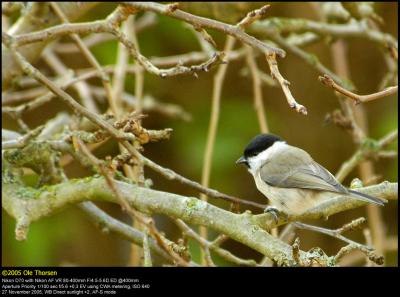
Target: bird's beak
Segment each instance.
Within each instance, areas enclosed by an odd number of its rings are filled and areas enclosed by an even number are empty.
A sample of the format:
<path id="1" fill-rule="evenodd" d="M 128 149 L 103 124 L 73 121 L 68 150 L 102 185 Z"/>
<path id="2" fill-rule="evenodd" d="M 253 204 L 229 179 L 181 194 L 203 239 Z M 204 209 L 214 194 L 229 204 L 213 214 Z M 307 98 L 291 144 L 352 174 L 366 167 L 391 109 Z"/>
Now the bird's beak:
<path id="1" fill-rule="evenodd" d="M 247 163 L 247 161 L 242 155 L 236 162 L 236 164 Z"/>

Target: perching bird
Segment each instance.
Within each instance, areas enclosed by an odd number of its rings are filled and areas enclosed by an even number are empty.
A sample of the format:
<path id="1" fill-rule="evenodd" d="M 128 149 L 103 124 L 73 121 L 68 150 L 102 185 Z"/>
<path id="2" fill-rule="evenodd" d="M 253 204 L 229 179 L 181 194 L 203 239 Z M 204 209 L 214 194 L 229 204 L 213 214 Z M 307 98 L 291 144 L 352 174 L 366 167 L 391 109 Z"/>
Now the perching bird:
<path id="1" fill-rule="evenodd" d="M 266 196 L 271 202 L 273 206 L 266 211 L 280 211 L 290 215 L 299 215 L 316 206 L 330 199 L 339 195 L 344 195 L 352 199 L 356 199 L 380 205 L 384 205 L 387 201 L 383 199 L 379 199 L 353 190 L 347 189 L 326 169 L 312 159 L 312 157 L 305 151 L 299 148 L 289 145 L 278 136 L 271 134 L 260 134 L 251 140 L 251 142 L 245 148 L 243 156 L 236 161 L 237 164 L 243 163 L 248 167 L 248 171 L 253 175 L 258 190 Z"/>

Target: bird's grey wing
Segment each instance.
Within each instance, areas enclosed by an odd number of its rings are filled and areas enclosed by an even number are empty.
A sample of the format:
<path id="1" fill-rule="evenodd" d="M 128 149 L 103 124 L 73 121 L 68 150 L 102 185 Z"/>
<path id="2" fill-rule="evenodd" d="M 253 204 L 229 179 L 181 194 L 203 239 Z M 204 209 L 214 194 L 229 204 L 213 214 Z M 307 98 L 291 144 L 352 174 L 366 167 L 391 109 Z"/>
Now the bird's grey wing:
<path id="1" fill-rule="evenodd" d="M 313 189 L 329 191 L 341 193 L 348 193 L 347 189 L 340 184 L 330 172 L 316 162 L 304 151 L 298 148 L 291 147 L 291 149 L 276 155 L 272 158 L 265 165 L 260 168 L 260 176 L 263 181 L 272 186 L 284 188 L 294 188 Z"/>

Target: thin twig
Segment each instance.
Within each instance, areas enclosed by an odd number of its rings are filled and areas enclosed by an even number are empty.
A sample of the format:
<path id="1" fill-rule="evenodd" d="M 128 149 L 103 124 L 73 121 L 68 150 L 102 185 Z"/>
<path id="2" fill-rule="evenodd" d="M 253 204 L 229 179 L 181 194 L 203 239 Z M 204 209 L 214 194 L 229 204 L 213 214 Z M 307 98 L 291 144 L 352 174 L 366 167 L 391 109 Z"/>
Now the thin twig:
<path id="1" fill-rule="evenodd" d="M 293 225 L 301 229 L 308 230 L 325 234 L 346 242 L 350 244 L 359 244 L 343 236 L 342 233 L 359 228 L 361 224 L 365 223 L 365 218 L 359 218 L 347 224 L 346 224 L 340 228 L 333 230 L 316 226 L 311 225 L 298 222 L 293 222 Z"/>
<path id="2" fill-rule="evenodd" d="M 108 16 L 105 20 L 82 23 L 67 23 L 49 28 L 41 31 L 13 36 L 13 42 L 15 47 L 19 47 L 23 45 L 50 40 L 61 36 L 73 34 L 95 33 L 106 32 L 114 35 L 118 40 L 120 42 L 126 46 L 130 53 L 146 71 L 159 76 L 163 78 L 183 74 L 193 74 L 200 71 L 207 71 L 213 66 L 221 63 L 223 58 L 223 54 L 218 53 L 205 62 L 199 65 L 193 65 L 189 67 L 180 65 L 167 69 L 159 69 L 140 53 L 133 43 L 126 37 L 126 35 L 117 28 L 120 24 L 127 17 L 126 12 L 132 13 L 132 9 L 125 9 L 122 7 L 118 7 L 115 11 Z"/>
<path id="3" fill-rule="evenodd" d="M 370 139 L 365 139 L 365 144 L 361 144 L 359 148 L 353 155 L 351 158 L 344 162 L 342 164 L 336 175 L 337 180 L 341 182 L 349 175 L 354 168 L 355 168 L 362 162 L 371 156 L 380 156 L 379 153 L 382 152 L 383 148 L 389 144 L 397 139 L 398 135 L 398 129 L 392 131 L 386 135 L 381 139 L 377 141 L 374 141 Z"/>
<path id="4" fill-rule="evenodd" d="M 274 34 L 269 37 L 278 44 L 286 49 L 291 53 L 297 56 L 319 72 L 320 74 L 326 73 L 338 84 L 342 86 L 349 86 L 352 88 L 354 88 L 350 81 L 345 81 L 329 69 L 320 61 L 316 55 L 309 53 L 295 45 L 294 45 L 289 42 L 284 38 L 278 34 Z"/>
<path id="5" fill-rule="evenodd" d="M 31 88 L 29 89 L 11 93 L 7 91 L 2 94 L 2 106 L 10 104 L 15 104 L 23 102 L 37 97 L 43 95 L 43 93 L 47 92 L 47 90 L 41 86 L 39 87 Z"/>
<path id="6" fill-rule="evenodd" d="M 169 253 L 176 263 L 180 265 L 185 267 L 190 266 L 190 264 L 189 259 L 185 259 L 183 253 L 182 255 L 182 250 L 178 245 L 164 237 L 161 233 L 159 233 L 155 227 L 154 221 L 149 221 L 151 222 L 147 225 L 149 228 L 150 232 L 151 232 L 158 243 L 163 249 Z"/>
<path id="7" fill-rule="evenodd" d="M 85 80 L 77 81 L 72 86 L 78 94 L 80 98 L 82 103 L 87 109 L 96 113 L 99 113 L 99 109 L 96 104 L 91 92 L 91 88 Z M 57 75 L 61 77 L 65 75 L 65 73 L 72 74 L 73 72 L 69 69 L 64 64 L 54 53 L 50 47 L 44 51 L 43 58 L 44 60 Z M 34 99 L 35 105 L 32 107 L 35 108 L 47 102 L 46 100 L 51 98 L 46 96 L 47 99 L 35 100 Z M 33 102 L 30 102 L 31 108 Z"/>
<path id="8" fill-rule="evenodd" d="M 57 16 L 49 11 L 47 3 L 32 2 L 31 7 L 35 7 L 38 9 L 32 9 L 18 18 L 7 32 L 8 32 L 14 35 L 39 31 L 44 28 L 53 26 L 59 23 L 59 20 Z M 13 58 L 12 53 L 6 48 L 2 48 L 2 82 L 3 90 L 11 87 L 13 79 L 21 76 L 22 72 L 17 63 Z M 99 3 L 91 2 L 61 2 L 59 5 L 72 22 L 95 7 Z M 30 62 L 34 63 L 40 56 L 48 42 L 43 42 L 41 43 L 31 44 L 20 49 L 20 53 Z"/>
<path id="9" fill-rule="evenodd" d="M 217 236 L 211 243 L 211 244 L 216 246 L 220 246 L 230 238 L 224 234 L 221 234 Z"/>
<path id="10" fill-rule="evenodd" d="M 397 41 L 393 36 L 366 27 L 364 23 L 356 21 L 344 24 L 336 24 L 312 21 L 313 20 L 291 18 L 273 17 L 252 24 L 249 28 L 251 32 L 261 36 L 265 34 L 269 35 L 277 32 L 281 34 L 290 33 L 298 33 L 311 32 L 323 36 L 330 36 L 342 38 L 363 38 L 377 43 L 385 47 L 389 44 L 391 47 L 398 48 Z"/>
<path id="11" fill-rule="evenodd" d="M 198 234 L 185 223 L 180 219 L 173 220 L 186 236 L 191 237 L 199 243 L 201 247 L 210 249 L 221 257 L 229 261 L 238 265 L 249 266 L 256 266 L 256 262 L 253 260 L 246 260 L 238 257 L 232 254 L 228 251 L 219 247 L 221 239 L 225 239 L 229 237 L 224 235 L 218 237 L 219 241 L 210 242 L 205 239 Z"/>
<path id="12" fill-rule="evenodd" d="M 349 239 L 343 236 L 342 233 L 359 228 L 361 224 L 365 223 L 365 218 L 359 218 L 335 230 L 328 229 L 320 227 L 310 225 L 298 222 L 292 223 L 297 227 L 303 229 L 317 232 L 325 234 L 339 239 L 348 243 L 348 246 L 342 248 L 334 258 L 334 263 L 338 263 L 343 256 L 351 251 L 355 249 L 362 251 L 372 261 L 380 265 L 384 264 L 383 263 L 383 256 L 377 255 L 375 251 L 368 245 L 360 244 Z"/>
<path id="13" fill-rule="evenodd" d="M 135 96 L 136 100 L 135 113 L 140 114 L 142 113 L 143 105 L 143 82 L 144 84 L 143 68 L 138 64 L 134 71 L 135 79 Z M 142 161 L 136 160 L 134 167 L 130 167 L 125 164 L 124 169 L 127 176 L 140 185 L 144 184 L 144 172 Z M 135 16 L 130 16 L 124 24 L 124 26 L 122 30 L 126 35 L 133 43 L 138 50 L 140 50 L 138 42 L 136 37 L 135 26 Z M 130 261 L 133 266 L 139 262 L 139 254 L 138 250 L 136 246 L 132 246 L 131 251 L 131 257 Z M 119 96 L 125 85 L 125 73 L 122 74 L 124 79 L 118 84 L 121 84 Z M 125 57 L 126 54 L 122 51 L 121 56 L 120 64 L 124 59 L 127 60 L 123 63 L 129 64 L 128 63 L 127 57 Z M 133 227 L 140 229 L 142 228 L 139 221 L 133 221 Z M 134 140 L 133 145 L 136 149 L 140 149 L 140 143 Z M 126 71 L 126 66 L 120 65 L 122 73 Z M 121 152 L 125 152 L 124 148 L 120 144 Z M 138 123 L 140 127 L 141 124 L 139 118 Z"/>
<path id="14" fill-rule="evenodd" d="M 275 54 L 269 54 L 271 55 L 266 55 L 266 58 L 270 68 L 271 72 L 271 76 L 278 81 L 284 93 L 288 103 L 290 107 L 294 109 L 299 113 L 304 114 L 302 115 L 307 115 L 307 108 L 302 105 L 297 103 L 292 94 L 289 88 L 290 82 L 283 78 L 283 77 L 279 71 L 277 62 Z"/>
<path id="15" fill-rule="evenodd" d="M 300 241 L 299 237 L 297 237 L 294 242 L 292 246 L 292 255 L 295 262 L 297 266 L 303 266 L 303 264 L 300 258 L 299 252 L 300 250 Z"/>
<path id="16" fill-rule="evenodd" d="M 372 246 L 373 242 L 372 243 L 372 238 L 370 230 L 368 228 L 364 228 L 366 229 L 363 229 L 363 234 L 365 238 L 367 245 Z M 374 266 L 374 262 L 367 258 L 366 265 L 367 267 Z"/>
<path id="17" fill-rule="evenodd" d="M 158 67 L 170 67 L 179 64 L 184 65 L 203 62 L 209 59 L 209 53 L 203 52 L 191 52 L 183 54 L 177 55 L 173 55 L 165 57 L 150 57 L 151 62 Z M 229 62 L 240 59 L 244 56 L 245 52 L 243 49 L 238 49 L 225 54 L 225 60 Z"/>
<path id="18" fill-rule="evenodd" d="M 178 19 L 194 25 L 202 27 L 219 31 L 234 37 L 240 41 L 253 47 L 259 50 L 265 54 L 269 54 L 273 53 L 281 57 L 285 57 L 285 52 L 281 49 L 270 46 L 247 34 L 239 27 L 227 24 L 214 20 L 196 16 L 178 9 L 171 10 L 169 5 L 165 5 L 157 3 L 151 2 L 124 2 L 124 4 L 129 6 L 135 8 L 147 11 L 152 11 L 164 15 Z"/>
<path id="19" fill-rule="evenodd" d="M 141 17 L 140 17 L 136 23 L 134 30 L 137 34 L 153 26 L 157 23 L 157 19 L 155 13 L 146 13 Z M 92 35 L 81 39 L 87 47 L 90 48 L 96 45 L 112 40 L 116 40 L 115 36 L 105 33 L 101 33 Z M 54 49 L 57 53 L 62 54 L 72 54 L 78 52 L 79 50 L 74 43 L 62 43 L 61 46 L 57 47 Z"/>
<path id="20" fill-rule="evenodd" d="M 29 142 L 32 139 L 37 136 L 41 133 L 45 126 L 39 126 L 39 127 L 35 129 L 30 131 L 26 134 L 15 139 L 8 140 L 4 141 L 2 141 L 2 150 L 9 149 L 22 148 L 26 146 Z"/>
<path id="21" fill-rule="evenodd" d="M 103 230 L 109 232 L 113 232 L 117 234 L 123 238 L 135 244 L 139 245 L 143 245 L 145 235 L 138 230 L 134 229 L 130 226 L 123 223 L 107 214 L 99 208 L 92 202 L 84 202 L 79 204 L 79 208 L 84 211 L 87 216 Z M 150 249 L 165 259 L 171 262 L 171 257 L 162 249 L 161 249 L 153 239 L 148 239 L 148 245 Z"/>
<path id="22" fill-rule="evenodd" d="M 101 74 L 101 78 L 103 86 L 107 95 L 108 102 L 111 109 L 115 114 L 117 107 L 115 106 L 116 102 L 115 97 L 114 99 L 111 86 L 110 79 L 107 74 L 103 69 L 100 64 L 81 39 L 78 34 L 70 34 L 71 37 L 77 45 L 83 55 L 92 66 Z M 53 9 L 60 18 L 65 24 L 70 23 L 68 19 L 58 7 L 56 3 L 51 3 Z"/>
<path id="23" fill-rule="evenodd" d="M 204 159 L 201 182 L 202 186 L 206 187 L 210 186 L 209 185 L 211 170 L 212 159 L 217 132 L 220 110 L 220 103 L 221 99 L 222 87 L 225 76 L 227 70 L 228 64 L 224 64 L 226 65 L 221 65 L 214 77 L 212 100 L 211 114 L 206 145 L 206 148 L 204 152 Z M 233 48 L 235 41 L 235 39 L 230 36 L 228 36 L 225 43 L 224 52 L 226 53 L 230 52 Z M 203 238 L 207 239 L 207 229 L 204 227 L 200 227 L 200 234 Z M 207 196 L 203 194 L 200 197 L 202 200 L 207 201 Z M 202 258 L 202 263 L 205 264 L 205 256 L 203 253 Z"/>
<path id="24" fill-rule="evenodd" d="M 319 76 L 319 80 L 325 85 L 332 88 L 336 91 L 351 99 L 355 101 L 355 104 L 364 103 L 370 101 L 372 101 L 378 99 L 395 94 L 398 90 L 398 86 L 389 87 L 379 92 L 367 95 L 358 95 L 352 92 L 347 90 L 336 83 L 335 82 L 331 77 L 326 74 L 322 75 L 324 76 Z"/>
<path id="25" fill-rule="evenodd" d="M 291 223 L 290 223 L 286 225 L 280 233 L 279 235 L 279 239 L 280 239 L 283 241 L 288 243 L 292 242 L 295 236 L 295 228 L 293 224 Z"/>
<path id="26" fill-rule="evenodd" d="M 144 262 L 143 266 L 146 267 L 150 267 L 154 266 L 152 264 L 151 254 L 149 246 L 149 242 L 148 235 L 147 231 L 144 232 L 143 244 Z"/>
<path id="27" fill-rule="evenodd" d="M 21 134 L 17 132 L 10 130 L 2 128 L 1 135 L 2 136 L 2 140 L 14 140 L 22 136 L 21 135 Z"/>
<path id="28" fill-rule="evenodd" d="M 5 106 L 7 107 L 2 107 L 2 112 L 12 114 L 21 115 L 26 112 L 34 109 L 39 107 L 53 99 L 55 97 L 54 93 L 50 92 L 45 92 L 44 94 L 31 101 L 27 103 L 23 104 L 13 107 Z M 63 77 L 56 81 L 59 87 L 63 90 L 67 89 L 70 86 L 82 80 L 88 79 L 92 77 L 98 76 L 98 72 L 94 72 L 90 73 L 86 73 L 81 75 L 74 78 L 70 77 Z M 12 102 L 5 101 L 1 103 L 7 104 Z"/>
<path id="29" fill-rule="evenodd" d="M 267 11 L 270 7 L 270 5 L 266 5 L 258 9 L 257 9 L 248 13 L 245 18 L 244 18 L 236 25 L 239 27 L 244 29 L 256 21 L 264 17 Z"/>
<path id="30" fill-rule="evenodd" d="M 217 266 L 214 262 L 211 255 L 210 251 L 208 247 L 204 248 L 204 249 L 206 264 L 206 266 L 211 267 L 215 267 Z"/>
<path id="31" fill-rule="evenodd" d="M 139 65 L 135 69 L 135 93 L 136 103 L 135 114 L 141 114 L 143 109 L 143 95 L 144 81 L 143 68 Z M 136 35 L 134 28 L 135 28 L 135 23 L 134 16 L 127 20 L 127 24 L 126 31 L 128 38 L 132 41 L 136 48 L 140 50 L 139 44 Z M 137 181 L 140 185 L 144 183 L 144 175 L 143 162 L 137 159 L 137 164 L 133 168 L 133 180 Z M 136 141 L 132 144 L 137 148 L 135 149 L 140 149 L 140 138 L 139 141 Z M 138 122 L 139 126 L 141 126 L 141 120 L 139 117 Z"/>
<path id="32" fill-rule="evenodd" d="M 262 89 L 261 85 L 260 72 L 257 66 L 252 48 L 248 47 L 247 50 L 246 60 L 251 73 L 253 84 L 254 108 L 257 115 L 261 133 L 268 133 L 268 127 L 266 118 L 265 114 L 265 110 L 262 95 Z"/>
<path id="33" fill-rule="evenodd" d="M 290 91 L 289 86 L 290 82 L 283 78 L 283 77 L 279 71 L 278 66 L 276 59 L 276 52 L 271 52 L 269 53 L 264 53 L 268 63 L 271 73 L 272 78 L 278 81 L 291 108 L 294 108 L 296 111 L 305 115 L 308 113 L 305 107 L 297 103 Z M 248 13 L 246 17 L 240 22 L 236 25 L 241 29 L 244 29 L 265 15 L 267 10 L 271 6 L 266 5 L 261 8 L 252 12 Z M 251 71 L 256 75 L 257 71 Z M 254 65 L 250 68 L 254 68 L 255 62 Z"/>
<path id="34" fill-rule="evenodd" d="M 372 251 L 368 249 L 361 245 L 358 245 L 350 244 L 340 249 L 333 259 L 334 263 L 339 263 L 343 257 L 344 256 L 349 253 L 355 250 L 358 250 L 364 253 L 368 258 L 370 260 L 379 265 L 383 265 L 384 261 L 384 260 L 383 256 L 379 256 Z"/>
<path id="35" fill-rule="evenodd" d="M 180 119 L 184 121 L 190 121 L 192 117 L 189 113 L 184 110 L 181 106 L 175 104 L 169 103 L 165 103 L 157 100 L 149 95 L 143 95 L 143 110 L 145 113 L 150 112 L 155 112 L 171 118 L 175 118 Z M 135 109 L 137 104 L 136 97 L 124 91 L 121 96 L 123 103 L 127 104 L 129 109 Z M 100 87 L 92 86 L 92 91 L 95 95 L 97 97 L 101 98 L 105 96 L 104 90 Z"/>

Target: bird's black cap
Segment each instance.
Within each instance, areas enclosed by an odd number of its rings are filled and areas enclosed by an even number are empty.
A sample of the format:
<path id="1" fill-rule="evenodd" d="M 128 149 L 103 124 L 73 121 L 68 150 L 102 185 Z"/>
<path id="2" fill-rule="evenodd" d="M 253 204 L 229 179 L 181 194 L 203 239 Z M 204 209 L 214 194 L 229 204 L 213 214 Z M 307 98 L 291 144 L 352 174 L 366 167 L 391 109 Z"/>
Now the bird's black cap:
<path id="1" fill-rule="evenodd" d="M 246 147 L 243 154 L 236 162 L 238 164 L 244 163 L 247 166 L 249 166 L 247 160 L 250 157 L 255 156 L 261 152 L 272 146 L 276 141 L 283 141 L 280 137 L 273 134 L 259 134 L 251 140 L 249 144 Z"/>
<path id="2" fill-rule="evenodd" d="M 249 157 L 254 156 L 270 147 L 277 141 L 283 141 L 280 137 L 273 134 L 259 134 L 251 140 L 249 144 L 245 148 L 243 156 L 247 159 Z"/>

